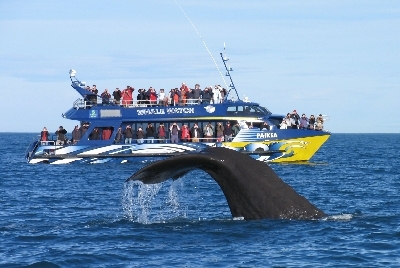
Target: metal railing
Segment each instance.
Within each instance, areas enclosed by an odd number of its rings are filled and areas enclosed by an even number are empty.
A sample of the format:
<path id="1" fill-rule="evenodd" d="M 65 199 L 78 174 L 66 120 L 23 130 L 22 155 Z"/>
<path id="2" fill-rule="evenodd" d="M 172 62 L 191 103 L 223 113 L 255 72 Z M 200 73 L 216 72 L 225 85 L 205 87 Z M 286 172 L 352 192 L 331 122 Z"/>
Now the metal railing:
<path id="1" fill-rule="evenodd" d="M 182 99 L 176 102 L 172 99 L 168 99 L 167 101 L 159 100 L 155 101 L 145 100 L 119 101 L 118 104 L 115 99 L 110 99 L 106 102 L 101 99 L 102 98 L 97 98 L 96 101 L 89 101 L 82 98 L 75 100 L 73 104 L 73 108 L 78 109 L 89 109 L 94 106 L 98 105 L 105 106 L 119 106 L 127 108 L 144 107 L 160 107 L 165 106 L 163 107 L 174 106 L 188 106 L 204 104 L 217 104 L 212 101 L 214 100 L 194 99 Z M 220 103 L 222 102 L 217 102 Z"/>

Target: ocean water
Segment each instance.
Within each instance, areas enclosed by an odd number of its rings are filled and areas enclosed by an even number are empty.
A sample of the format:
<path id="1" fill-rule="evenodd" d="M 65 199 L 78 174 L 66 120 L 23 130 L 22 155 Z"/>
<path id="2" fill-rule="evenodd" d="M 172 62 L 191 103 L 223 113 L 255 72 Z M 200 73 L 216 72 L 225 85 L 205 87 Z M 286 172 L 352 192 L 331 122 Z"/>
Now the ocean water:
<path id="1" fill-rule="evenodd" d="M 222 192 L 214 180 L 203 171 L 195 170 L 176 181 L 150 186 L 142 186 L 136 183 L 125 183 L 126 179 L 145 164 L 141 163 L 87 165 L 83 164 L 59 165 L 30 165 L 25 163 L 24 151 L 35 134 L 21 133 L 0 133 L 0 267 L 7 267 L 244 267 L 400 267 L 400 134 L 334 134 L 308 164 L 269 164 L 280 177 L 329 216 L 320 220 L 263 220 L 253 221 L 233 220 Z"/>

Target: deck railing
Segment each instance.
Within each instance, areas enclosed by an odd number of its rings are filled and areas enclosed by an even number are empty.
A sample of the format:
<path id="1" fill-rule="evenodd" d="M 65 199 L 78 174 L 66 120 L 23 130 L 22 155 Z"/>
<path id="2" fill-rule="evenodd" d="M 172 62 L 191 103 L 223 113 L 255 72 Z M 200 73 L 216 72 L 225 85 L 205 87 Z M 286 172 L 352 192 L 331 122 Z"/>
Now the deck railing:
<path id="1" fill-rule="evenodd" d="M 108 101 L 104 101 L 100 98 L 97 98 L 96 101 L 89 101 L 81 98 L 76 100 L 73 104 L 73 108 L 78 109 L 89 109 L 93 106 L 97 105 L 108 106 L 119 106 L 129 108 L 142 107 L 177 106 L 189 106 L 194 105 L 205 104 L 209 103 L 214 104 L 213 100 L 193 99 L 185 99 L 178 101 L 180 102 L 176 102 L 170 98 L 166 103 L 164 101 L 160 100 L 155 101 L 145 100 L 119 101 L 121 102 L 116 103 L 115 99 L 109 99 Z"/>

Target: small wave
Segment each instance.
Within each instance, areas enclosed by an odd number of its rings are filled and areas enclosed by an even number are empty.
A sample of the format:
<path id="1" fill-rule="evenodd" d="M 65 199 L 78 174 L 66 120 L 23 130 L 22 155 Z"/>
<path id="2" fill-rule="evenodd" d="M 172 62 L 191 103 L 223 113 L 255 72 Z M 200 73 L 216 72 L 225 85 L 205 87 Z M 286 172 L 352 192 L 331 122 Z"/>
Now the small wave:
<path id="1" fill-rule="evenodd" d="M 47 261 L 39 261 L 41 262 L 36 262 L 32 264 L 25 266 L 22 267 L 29 268 L 59 268 L 60 266 L 54 263 Z"/>

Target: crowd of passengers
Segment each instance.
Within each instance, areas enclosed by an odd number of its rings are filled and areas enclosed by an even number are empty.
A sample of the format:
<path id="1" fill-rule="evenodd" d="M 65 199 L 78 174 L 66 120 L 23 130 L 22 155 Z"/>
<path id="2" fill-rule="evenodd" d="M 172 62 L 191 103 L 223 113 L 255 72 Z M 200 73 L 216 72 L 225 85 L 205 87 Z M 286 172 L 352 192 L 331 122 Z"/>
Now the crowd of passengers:
<path id="1" fill-rule="evenodd" d="M 231 141 L 238 134 L 241 129 L 250 129 L 271 130 L 275 126 L 270 126 L 266 121 L 254 127 L 253 123 L 249 123 L 234 121 L 232 122 L 228 121 L 224 124 L 219 122 L 214 125 L 210 122 L 203 125 L 203 128 L 199 127 L 198 123 L 193 123 L 192 128 L 187 124 L 180 125 L 175 122 L 171 123 L 168 128 L 162 122 L 156 127 L 150 122 L 144 130 L 141 125 L 135 130 L 131 125 L 127 125 L 125 128 L 119 127 L 115 136 L 114 143 L 119 144 L 123 143 L 130 144 L 134 141 L 140 144 L 145 142 L 150 143 L 156 142 L 161 143 L 172 142 L 170 143 L 187 142 L 214 142 Z M 300 118 L 295 109 L 292 113 L 288 113 L 281 123 L 275 127 L 282 129 L 309 129 L 322 130 L 324 120 L 321 114 L 316 118 L 312 115 L 308 119 L 304 113 Z M 77 124 L 72 131 L 72 138 L 68 139 L 66 130 L 61 126 L 57 129 L 55 133 L 57 137 L 56 145 L 75 144 L 85 135 L 89 127 L 89 123 L 83 123 L 80 128 Z M 114 127 L 107 127 L 97 128 L 96 126 L 88 136 L 88 140 L 109 140 L 114 130 Z M 45 126 L 40 135 L 40 139 L 43 143 L 49 141 L 49 132 Z"/>
<path id="2" fill-rule="evenodd" d="M 134 101 L 134 93 L 135 89 L 129 85 L 121 91 L 118 87 L 111 94 L 106 88 L 100 95 L 103 105 L 111 104 L 112 103 L 126 107 L 133 105 L 150 106 L 171 106 L 200 104 L 221 103 L 227 94 L 227 90 L 219 85 L 206 87 L 202 90 L 200 89 L 200 85 L 196 83 L 195 88 L 190 88 L 183 82 L 180 88 L 174 88 L 167 92 L 163 89 L 160 89 L 158 93 L 152 86 L 148 90 L 144 89 L 139 89 L 136 97 L 136 101 Z M 88 100 L 92 105 L 97 103 L 98 90 L 95 84 L 93 87 L 87 86 L 85 89 L 96 95 L 88 95 Z"/>
<path id="3" fill-rule="evenodd" d="M 210 122 L 201 129 L 196 122 L 190 129 L 187 123 L 180 126 L 175 122 L 170 124 L 170 128 L 166 128 L 163 123 L 160 123 L 157 128 L 151 123 L 148 123 L 146 128 L 144 129 L 140 126 L 135 130 L 131 125 L 127 125 L 125 128 L 119 127 L 115 136 L 114 143 L 119 144 L 123 143 L 130 144 L 134 141 L 140 144 L 145 142 L 150 143 L 158 142 L 161 143 L 166 143 L 167 141 L 171 143 L 186 142 L 214 142 L 231 141 L 239 132 L 241 128 L 237 121 L 232 127 L 229 121 L 224 125 L 220 121 L 215 125 Z M 90 124 L 84 123 L 80 128 L 77 124 L 72 132 L 72 138 L 68 140 L 67 131 L 61 125 L 55 133 L 57 137 L 56 145 L 76 144 L 85 134 Z M 111 138 L 113 131 L 113 127 L 106 127 L 98 128 L 96 126 L 88 136 L 88 140 L 108 140 Z M 44 127 L 40 135 L 40 139 L 43 143 L 49 141 L 49 133 L 46 127 Z"/>
<path id="4" fill-rule="evenodd" d="M 286 117 L 284 118 L 280 124 L 280 129 L 306 129 L 319 130 L 323 130 L 323 127 L 324 119 L 321 113 L 316 119 L 312 114 L 309 119 L 304 112 L 300 118 L 299 114 L 294 109 L 292 113 L 287 113 Z"/>

